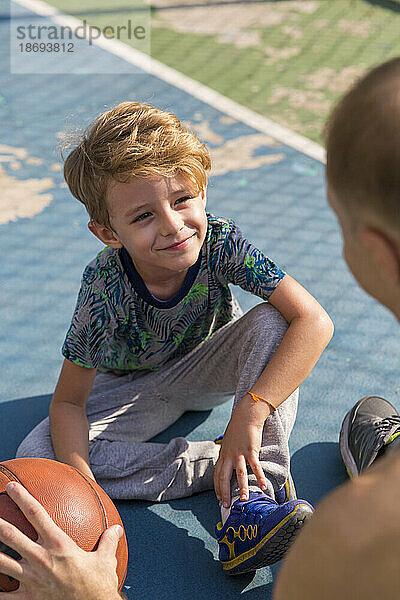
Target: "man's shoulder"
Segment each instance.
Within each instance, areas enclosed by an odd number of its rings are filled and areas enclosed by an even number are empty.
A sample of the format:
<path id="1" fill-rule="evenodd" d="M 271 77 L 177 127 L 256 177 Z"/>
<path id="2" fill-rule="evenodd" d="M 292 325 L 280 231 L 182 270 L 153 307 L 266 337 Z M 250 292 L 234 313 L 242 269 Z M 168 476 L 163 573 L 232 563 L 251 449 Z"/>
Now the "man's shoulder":
<path id="1" fill-rule="evenodd" d="M 96 257 L 92 259 L 85 268 L 82 277 L 82 283 L 87 285 L 100 284 L 106 284 L 118 278 L 122 278 L 122 269 L 118 249 L 107 247 L 98 253 Z"/>

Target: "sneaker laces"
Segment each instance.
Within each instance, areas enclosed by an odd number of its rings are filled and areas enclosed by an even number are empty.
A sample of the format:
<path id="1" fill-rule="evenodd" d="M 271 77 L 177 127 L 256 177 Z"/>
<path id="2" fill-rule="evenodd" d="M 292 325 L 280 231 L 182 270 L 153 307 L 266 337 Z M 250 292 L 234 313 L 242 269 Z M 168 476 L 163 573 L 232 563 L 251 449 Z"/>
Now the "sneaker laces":
<path id="1" fill-rule="evenodd" d="M 264 515 L 266 507 L 266 504 L 273 505 L 277 504 L 273 499 L 267 496 L 262 495 L 258 498 L 253 498 L 246 501 L 242 501 L 239 503 L 235 503 L 234 506 L 239 512 L 242 512 L 248 515 L 254 516 L 254 518 L 260 517 Z"/>
<path id="2" fill-rule="evenodd" d="M 385 435 L 397 425 L 400 431 L 400 415 L 395 415 L 381 419 L 377 419 L 368 423 L 374 427 L 374 439 L 377 435 L 377 441 L 381 442 Z M 365 426 L 365 423 L 361 422 L 353 424 L 353 439 L 357 440 L 357 444 L 359 444 L 361 449 L 362 450 L 370 445 L 371 441 L 371 430 Z"/>

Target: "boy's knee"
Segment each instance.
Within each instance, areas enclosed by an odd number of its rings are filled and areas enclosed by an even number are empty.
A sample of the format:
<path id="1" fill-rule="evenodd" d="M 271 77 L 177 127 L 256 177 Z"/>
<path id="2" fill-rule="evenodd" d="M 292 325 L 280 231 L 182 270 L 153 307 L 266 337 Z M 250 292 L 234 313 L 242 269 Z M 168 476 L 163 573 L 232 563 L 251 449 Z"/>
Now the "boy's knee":
<path id="1" fill-rule="evenodd" d="M 29 434 L 20 444 L 17 449 L 15 457 L 20 458 L 35 457 L 34 453 L 33 455 L 33 450 L 34 450 L 29 442 Z"/>
<path id="2" fill-rule="evenodd" d="M 16 458 L 42 458 L 55 459 L 55 456 L 52 444 L 48 425 L 46 422 L 42 422 L 32 431 L 24 439 L 19 446 L 16 453 Z"/>
<path id="3" fill-rule="evenodd" d="M 267 302 L 264 302 L 257 305 L 250 310 L 248 314 L 249 324 L 249 331 L 257 335 L 265 336 L 269 339 L 276 339 L 280 344 L 280 341 L 284 336 L 289 326 L 289 324 L 280 312 L 271 304 Z"/>
<path id="4" fill-rule="evenodd" d="M 16 453 L 15 458 L 24 458 L 29 456 L 29 452 L 27 455 L 26 450 L 27 450 L 26 446 L 25 441 L 24 439 L 18 447 Z"/>
<path id="5" fill-rule="evenodd" d="M 275 307 L 268 303 L 264 302 L 253 307 L 245 316 L 246 320 L 243 323 L 243 331 L 242 346 L 239 357 L 239 366 L 240 370 L 244 368 L 244 364 L 248 361 L 250 354 L 256 360 L 263 364 L 267 364 L 279 346 L 288 328 L 288 323 Z"/>
<path id="6" fill-rule="evenodd" d="M 33 457 L 35 458 L 40 457 L 38 451 L 39 453 L 38 443 L 32 443 L 31 435 L 28 435 L 21 443 L 18 448 L 16 454 L 16 458 L 24 458 Z"/>

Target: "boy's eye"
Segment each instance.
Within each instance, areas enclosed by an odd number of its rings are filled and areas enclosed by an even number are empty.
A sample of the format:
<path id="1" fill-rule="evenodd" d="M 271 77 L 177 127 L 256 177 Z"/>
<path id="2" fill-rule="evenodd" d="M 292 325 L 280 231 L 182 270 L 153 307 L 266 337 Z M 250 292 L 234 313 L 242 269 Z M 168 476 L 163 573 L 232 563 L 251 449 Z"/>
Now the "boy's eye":
<path id="1" fill-rule="evenodd" d="M 133 220 L 134 223 L 142 221 L 146 219 L 147 217 L 152 215 L 152 213 L 148 212 L 146 212 L 137 217 Z M 192 199 L 192 196 L 185 196 L 180 198 L 175 201 L 175 204 L 180 204 Z"/>
<path id="2" fill-rule="evenodd" d="M 148 212 L 146 212 L 135 218 L 133 222 L 138 222 L 144 220 L 148 216 L 152 214 Z"/>
<path id="3" fill-rule="evenodd" d="M 175 202 L 178 203 L 182 203 L 186 201 L 191 199 L 191 196 L 187 196 L 180 198 Z"/>

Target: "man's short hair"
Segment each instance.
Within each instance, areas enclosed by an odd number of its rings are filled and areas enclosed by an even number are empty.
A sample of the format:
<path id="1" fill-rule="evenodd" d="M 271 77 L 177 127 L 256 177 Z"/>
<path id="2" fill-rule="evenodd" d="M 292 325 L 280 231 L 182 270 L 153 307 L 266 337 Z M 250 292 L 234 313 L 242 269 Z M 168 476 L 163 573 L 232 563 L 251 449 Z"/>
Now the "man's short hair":
<path id="1" fill-rule="evenodd" d="M 397 57 L 371 70 L 339 101 L 327 121 L 325 128 L 327 155 L 327 165 L 326 170 L 327 180 L 339 204 L 354 217 L 361 211 L 366 211 L 400 230 L 400 58 Z"/>
<path id="2" fill-rule="evenodd" d="M 79 142 L 66 158 L 64 166 L 64 176 L 72 194 L 84 204 L 92 220 L 111 228 L 106 196 L 109 183 L 115 181 L 126 183 L 133 179 L 161 175 L 169 177 L 181 174 L 188 176 L 196 186 L 199 192 L 205 187 L 207 182 L 206 171 L 210 169 L 211 163 L 208 151 L 195 135 L 183 126 L 179 119 L 172 114 L 149 105 L 135 102 L 124 102 L 99 116 L 79 139 Z"/>

